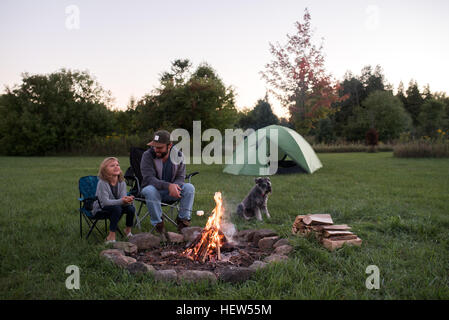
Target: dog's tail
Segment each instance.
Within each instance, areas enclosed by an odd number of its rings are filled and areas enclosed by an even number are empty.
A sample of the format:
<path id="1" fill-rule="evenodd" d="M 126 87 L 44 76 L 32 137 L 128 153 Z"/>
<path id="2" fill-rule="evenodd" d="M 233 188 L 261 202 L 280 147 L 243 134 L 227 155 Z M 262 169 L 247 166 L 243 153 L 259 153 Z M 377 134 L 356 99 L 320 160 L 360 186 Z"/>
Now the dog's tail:
<path id="1" fill-rule="evenodd" d="M 237 208 L 237 215 L 243 218 L 244 214 L 244 207 L 242 203 L 240 203 Z"/>

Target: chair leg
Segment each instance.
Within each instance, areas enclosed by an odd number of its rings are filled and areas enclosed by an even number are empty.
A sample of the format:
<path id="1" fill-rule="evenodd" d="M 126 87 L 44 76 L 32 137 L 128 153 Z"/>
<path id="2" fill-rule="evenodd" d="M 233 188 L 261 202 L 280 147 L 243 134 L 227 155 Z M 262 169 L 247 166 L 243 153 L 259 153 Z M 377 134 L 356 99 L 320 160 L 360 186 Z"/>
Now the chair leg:
<path id="1" fill-rule="evenodd" d="M 145 216 L 141 219 L 139 217 L 143 204 L 143 202 L 141 202 L 140 205 L 139 209 L 137 213 L 135 213 L 135 216 L 136 220 L 134 224 L 134 227 L 138 227 L 140 231 L 141 229 L 141 222 Z"/>
<path id="2" fill-rule="evenodd" d="M 101 233 L 96 225 L 96 224 L 98 220 L 95 220 L 92 224 L 90 229 L 89 230 L 88 235 L 87 233 L 86 239 L 88 239 L 90 235 L 94 228 L 94 227 Z"/>
<path id="3" fill-rule="evenodd" d="M 163 216 L 169 221 L 176 227 L 178 226 L 178 225 L 172 217 L 170 217 L 170 215 L 174 216 L 174 214 L 175 208 L 178 212 L 180 207 L 172 205 L 167 205 L 169 208 L 169 213 L 162 211 Z"/>

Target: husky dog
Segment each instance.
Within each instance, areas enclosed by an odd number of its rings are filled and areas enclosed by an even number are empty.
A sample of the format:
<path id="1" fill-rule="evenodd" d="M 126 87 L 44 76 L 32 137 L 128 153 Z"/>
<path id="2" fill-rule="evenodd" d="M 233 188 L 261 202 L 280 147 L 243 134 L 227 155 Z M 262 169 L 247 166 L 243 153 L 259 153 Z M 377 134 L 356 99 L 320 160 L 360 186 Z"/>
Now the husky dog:
<path id="1" fill-rule="evenodd" d="M 259 177 L 255 179 L 255 185 L 241 203 L 237 206 L 237 214 L 241 217 L 243 217 L 246 221 L 254 217 L 259 221 L 262 221 L 262 217 L 261 210 L 265 212 L 267 218 L 271 218 L 267 207 L 268 194 L 272 192 L 271 183 L 270 179 L 267 177 Z"/>

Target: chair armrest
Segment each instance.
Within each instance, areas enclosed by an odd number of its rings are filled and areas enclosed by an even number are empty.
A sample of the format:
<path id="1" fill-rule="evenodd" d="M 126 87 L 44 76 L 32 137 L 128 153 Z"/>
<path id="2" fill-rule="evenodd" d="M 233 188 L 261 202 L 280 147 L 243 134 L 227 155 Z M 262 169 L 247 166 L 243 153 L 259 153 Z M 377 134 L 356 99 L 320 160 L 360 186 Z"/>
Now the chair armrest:
<path id="1" fill-rule="evenodd" d="M 189 174 L 188 174 L 185 179 L 186 181 L 187 179 L 190 184 L 191 182 L 191 178 L 196 175 L 200 173 L 198 172 L 194 172 Z"/>
<path id="2" fill-rule="evenodd" d="M 189 174 L 186 176 L 187 177 L 185 178 L 190 180 L 190 178 L 200 173 L 198 172 L 194 172 Z"/>

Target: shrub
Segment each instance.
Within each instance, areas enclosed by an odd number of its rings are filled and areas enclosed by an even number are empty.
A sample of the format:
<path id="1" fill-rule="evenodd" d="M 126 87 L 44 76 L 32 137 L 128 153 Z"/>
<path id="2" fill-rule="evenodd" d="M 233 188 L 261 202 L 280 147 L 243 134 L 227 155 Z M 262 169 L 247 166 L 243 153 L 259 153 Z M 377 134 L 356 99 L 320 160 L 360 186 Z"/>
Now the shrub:
<path id="1" fill-rule="evenodd" d="M 402 144 L 400 144 L 394 147 L 394 156 L 404 158 L 436 158 L 449 157 L 449 142 L 441 142 L 421 140 L 416 141 Z"/>
<path id="2" fill-rule="evenodd" d="M 75 144 L 70 149 L 58 154 L 59 155 L 74 156 L 72 155 L 81 156 L 127 156 L 131 147 L 140 147 L 145 148 L 147 143 L 151 140 L 153 134 L 149 133 L 141 136 L 135 135 L 115 135 L 103 137 L 94 137 L 82 144 Z"/>
<path id="3" fill-rule="evenodd" d="M 334 153 L 355 152 L 365 152 L 369 151 L 369 147 L 363 144 L 359 143 L 345 143 L 341 144 L 314 144 L 312 147 L 316 153 Z M 393 151 L 393 145 L 379 144 L 377 151 L 388 152 Z"/>

